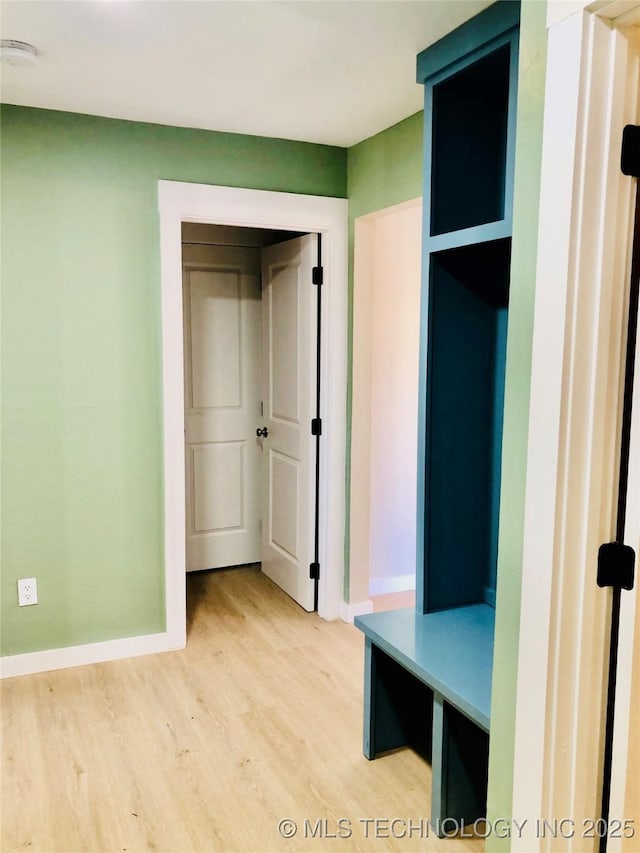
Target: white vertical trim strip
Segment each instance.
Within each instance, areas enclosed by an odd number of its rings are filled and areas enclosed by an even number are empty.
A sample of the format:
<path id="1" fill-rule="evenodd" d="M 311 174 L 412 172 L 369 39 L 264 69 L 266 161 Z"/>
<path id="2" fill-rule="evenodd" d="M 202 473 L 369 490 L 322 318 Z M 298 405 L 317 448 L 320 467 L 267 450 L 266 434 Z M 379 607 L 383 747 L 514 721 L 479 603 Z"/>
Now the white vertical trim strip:
<path id="1" fill-rule="evenodd" d="M 349 578 L 350 596 L 357 600 L 368 593 L 370 566 L 371 466 L 372 374 L 373 343 L 372 339 L 373 311 L 372 287 L 374 266 L 375 230 L 375 218 L 364 216 L 356 219 L 354 223 L 353 307 L 352 312 L 353 337 L 351 414 L 350 499 L 349 561 L 350 573 Z"/>
<path id="2" fill-rule="evenodd" d="M 603 429 L 601 406 L 605 398 L 607 376 L 604 367 L 609 344 L 606 332 L 610 310 L 610 281 L 605 280 L 603 261 L 607 240 L 605 231 L 607 162 L 610 145 L 610 122 L 603 121 L 603 105 L 606 109 L 610 30 L 597 19 L 586 15 L 583 45 L 583 76 L 580 98 L 581 119 L 577 137 L 578 167 L 575 174 L 574 239 L 569 286 L 568 318 L 572 328 L 566 342 L 564 405 L 566 409 L 562 432 L 561 456 L 564 460 L 559 491 L 565 513 L 555 529 L 560 547 L 554 569 L 554 600 L 555 616 L 551 634 L 551 646 L 554 651 L 551 675 L 553 706 L 548 731 L 552 733 L 546 759 L 547 794 L 542 813 L 550 815 L 571 815 L 573 820 L 596 819 L 599 809 L 596 787 L 600 751 L 597 743 L 602 715 L 602 688 L 604 660 L 606 595 L 595 588 L 595 566 L 598 544 L 610 537 L 613 518 L 612 488 L 613 470 L 602 471 L 602 454 L 605 440 L 615 442 L 615 422 Z M 591 734 L 593 743 L 588 750 L 583 745 L 585 730 Z M 574 841 L 567 840 L 567 849 L 574 848 Z M 607 509 L 606 518 L 602 518 L 601 506 Z"/>
<path id="3" fill-rule="evenodd" d="M 582 47 L 582 16 L 575 16 L 554 27 L 549 34 L 542 164 L 532 362 L 527 476 L 516 716 L 513 811 L 514 818 L 527 821 L 522 838 L 512 840 L 513 852 L 533 853 L 541 848 L 532 819 L 542 815 L 547 682 L 551 612 L 552 568 L 554 560 L 555 497 L 557 489 L 562 379 L 572 198 L 580 59 Z"/>
<path id="4" fill-rule="evenodd" d="M 321 412 L 323 420 L 324 445 L 320 454 L 319 547 L 321 570 L 318 604 L 319 615 L 327 619 L 338 619 L 344 596 L 345 551 L 345 497 L 346 454 L 348 334 L 348 201 L 340 199 L 323 199 L 323 263 L 325 267 L 327 283 L 324 288 L 321 354 L 322 366 Z M 314 218 L 318 219 L 317 200 L 311 199 L 310 204 L 314 211 Z"/>
<path id="5" fill-rule="evenodd" d="M 184 647 L 186 643 L 186 581 L 184 575 L 186 571 L 186 501 L 184 441 L 185 428 L 184 417 L 183 322 L 181 247 L 181 216 L 162 215 L 162 189 L 160 188 L 161 213 L 160 218 L 162 341 L 163 399 L 165 543 L 165 606 L 166 630 L 176 647 Z"/>
<path id="6" fill-rule="evenodd" d="M 634 651 L 640 644 L 640 569 L 638 563 L 640 558 L 640 341 L 636 350 L 631 437 L 625 542 L 636 551 L 636 577 L 633 592 L 622 591 L 621 603 L 616 701 L 617 711 L 614 724 L 613 765 L 610 810 L 611 817 L 621 820 L 636 817 L 640 819 L 640 803 L 626 803 L 628 774 L 634 774 L 637 778 L 639 758 L 633 752 L 632 739 L 638 735 L 631 727 L 640 723 L 637 715 L 632 724 L 630 713 L 639 714 L 637 691 L 634 708 L 633 683 L 634 666 L 637 673 L 639 664 L 634 658 Z M 618 277 L 623 275 L 626 282 L 630 282 L 633 196 L 638 190 L 636 185 L 627 204 L 630 223 L 627 253 L 618 258 Z M 619 76 L 627 74 L 633 79 L 640 79 L 640 40 L 636 37 L 637 49 L 627 57 L 619 57 Z M 640 123 L 640 92 L 630 85 L 628 95 L 628 103 L 618 105 L 625 116 L 634 116 L 633 123 Z M 621 838 L 612 838 L 609 842 L 609 853 L 622 853 L 623 849 L 631 850 L 631 842 L 625 847 Z M 635 831 L 637 840 L 639 828 L 636 824 Z"/>
<path id="7" fill-rule="evenodd" d="M 556 26 L 569 17 L 582 12 L 590 4 L 591 0 L 547 0 L 547 28 L 550 29 Z"/>

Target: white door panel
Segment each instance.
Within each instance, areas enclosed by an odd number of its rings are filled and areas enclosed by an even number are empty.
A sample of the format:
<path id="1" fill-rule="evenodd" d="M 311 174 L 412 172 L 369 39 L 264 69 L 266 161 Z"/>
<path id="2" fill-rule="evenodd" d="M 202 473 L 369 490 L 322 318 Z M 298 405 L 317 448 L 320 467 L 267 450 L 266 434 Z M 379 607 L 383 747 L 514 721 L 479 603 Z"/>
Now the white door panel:
<path id="1" fill-rule="evenodd" d="M 262 347 L 261 336 L 260 250 L 252 249 L 184 244 L 183 249 L 185 347 L 185 427 L 187 538 L 187 567 L 189 571 L 260 561 L 260 507 L 261 449 L 254 432 L 260 416 Z"/>
<path id="2" fill-rule="evenodd" d="M 309 568 L 313 558 L 315 519 L 315 439 L 311 435 L 311 420 L 315 413 L 316 290 L 312 283 L 312 268 L 316 260 L 317 235 L 309 235 L 264 249 L 262 258 L 263 296 L 264 424 L 268 430 L 268 437 L 262 440 L 264 457 L 263 539 L 262 566 L 264 572 L 308 611 L 314 608 L 314 581 L 309 578 Z"/>
<path id="3" fill-rule="evenodd" d="M 270 467 L 269 475 L 270 489 L 270 505 L 269 509 L 270 529 L 269 534 L 271 546 L 277 549 L 287 557 L 297 561 L 299 555 L 298 542 L 298 514 L 291 511 L 292 506 L 297 508 L 300 497 L 299 490 L 299 479 L 300 465 L 298 461 L 272 450 L 269 455 Z"/>
<path id="4" fill-rule="evenodd" d="M 299 362 L 299 348 L 298 327 L 300 320 L 299 289 L 302 285 L 299 281 L 299 266 L 270 265 L 269 273 L 272 277 L 272 286 L 266 289 L 270 327 L 271 349 L 270 353 L 271 367 L 270 409 L 272 418 L 299 426 Z"/>

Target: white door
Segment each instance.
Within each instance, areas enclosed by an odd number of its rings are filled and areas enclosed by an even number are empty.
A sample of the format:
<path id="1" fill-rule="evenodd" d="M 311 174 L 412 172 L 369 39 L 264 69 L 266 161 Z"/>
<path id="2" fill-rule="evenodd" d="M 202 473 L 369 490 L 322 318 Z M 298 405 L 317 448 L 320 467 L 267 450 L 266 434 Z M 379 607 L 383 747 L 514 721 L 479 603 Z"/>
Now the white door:
<path id="1" fill-rule="evenodd" d="M 261 316 L 260 249 L 183 244 L 183 265 L 185 374 L 186 514 L 187 571 L 253 563 L 261 560 L 261 449 L 255 430 L 260 417 L 261 381 Z"/>
<path id="2" fill-rule="evenodd" d="M 309 235 L 263 249 L 262 264 L 263 288 L 263 385 L 264 415 L 262 423 L 269 435 L 263 439 L 264 478 L 262 570 L 306 610 L 314 610 L 314 582 L 310 577 L 310 566 L 314 557 L 315 510 L 315 455 L 316 439 L 311 434 L 311 421 L 315 414 L 316 392 L 317 286 L 312 285 L 312 271 L 317 255 L 317 235 Z"/>

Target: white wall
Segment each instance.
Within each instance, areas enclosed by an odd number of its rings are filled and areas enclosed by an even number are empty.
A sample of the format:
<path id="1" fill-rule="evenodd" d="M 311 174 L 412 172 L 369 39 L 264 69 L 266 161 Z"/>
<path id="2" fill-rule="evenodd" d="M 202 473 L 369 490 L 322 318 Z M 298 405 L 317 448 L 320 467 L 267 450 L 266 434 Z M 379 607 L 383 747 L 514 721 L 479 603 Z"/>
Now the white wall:
<path id="1" fill-rule="evenodd" d="M 422 207 L 419 199 L 356 220 L 355 243 L 351 525 L 351 591 L 357 588 L 370 595 L 415 588 L 417 420 L 420 302 L 421 229 Z"/>

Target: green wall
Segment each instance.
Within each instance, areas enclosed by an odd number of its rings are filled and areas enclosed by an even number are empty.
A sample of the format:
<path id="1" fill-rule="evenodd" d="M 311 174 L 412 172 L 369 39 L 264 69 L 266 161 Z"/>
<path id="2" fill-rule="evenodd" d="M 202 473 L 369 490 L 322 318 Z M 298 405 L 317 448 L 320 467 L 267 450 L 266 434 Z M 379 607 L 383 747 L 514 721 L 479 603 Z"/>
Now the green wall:
<path id="1" fill-rule="evenodd" d="M 524 0 L 521 9 L 521 18 L 512 253 L 505 402 L 496 617 L 488 803 L 489 820 L 511 817 L 512 803 L 514 731 L 521 585 L 532 338 L 533 326 L 538 217 L 546 59 L 546 3 L 535 0 Z M 487 851 L 509 850 L 509 841 L 491 837 L 487 842 Z"/>
<path id="2" fill-rule="evenodd" d="M 399 123 L 367 139 L 348 149 L 348 192 L 350 221 L 352 226 L 355 218 L 417 197 L 422 196 L 423 152 L 423 113 L 419 112 Z"/>
<path id="3" fill-rule="evenodd" d="M 149 633 L 164 630 L 164 602 L 160 296 L 157 180 L 164 179 L 343 197 L 347 194 L 345 149 L 279 140 L 143 124 L 49 111 L 7 106 L 2 108 L 2 525 L 2 654 L 13 654 Z M 37 607 L 17 608 L 15 579 L 36 575 L 40 602 Z"/>
<path id="4" fill-rule="evenodd" d="M 420 112 L 348 149 L 349 248 L 348 337 L 349 366 L 348 373 L 347 410 L 346 530 L 345 535 L 345 600 L 349 601 L 349 529 L 351 422 L 353 329 L 353 273 L 354 223 L 356 218 L 422 196 L 423 152 L 423 113 Z"/>

